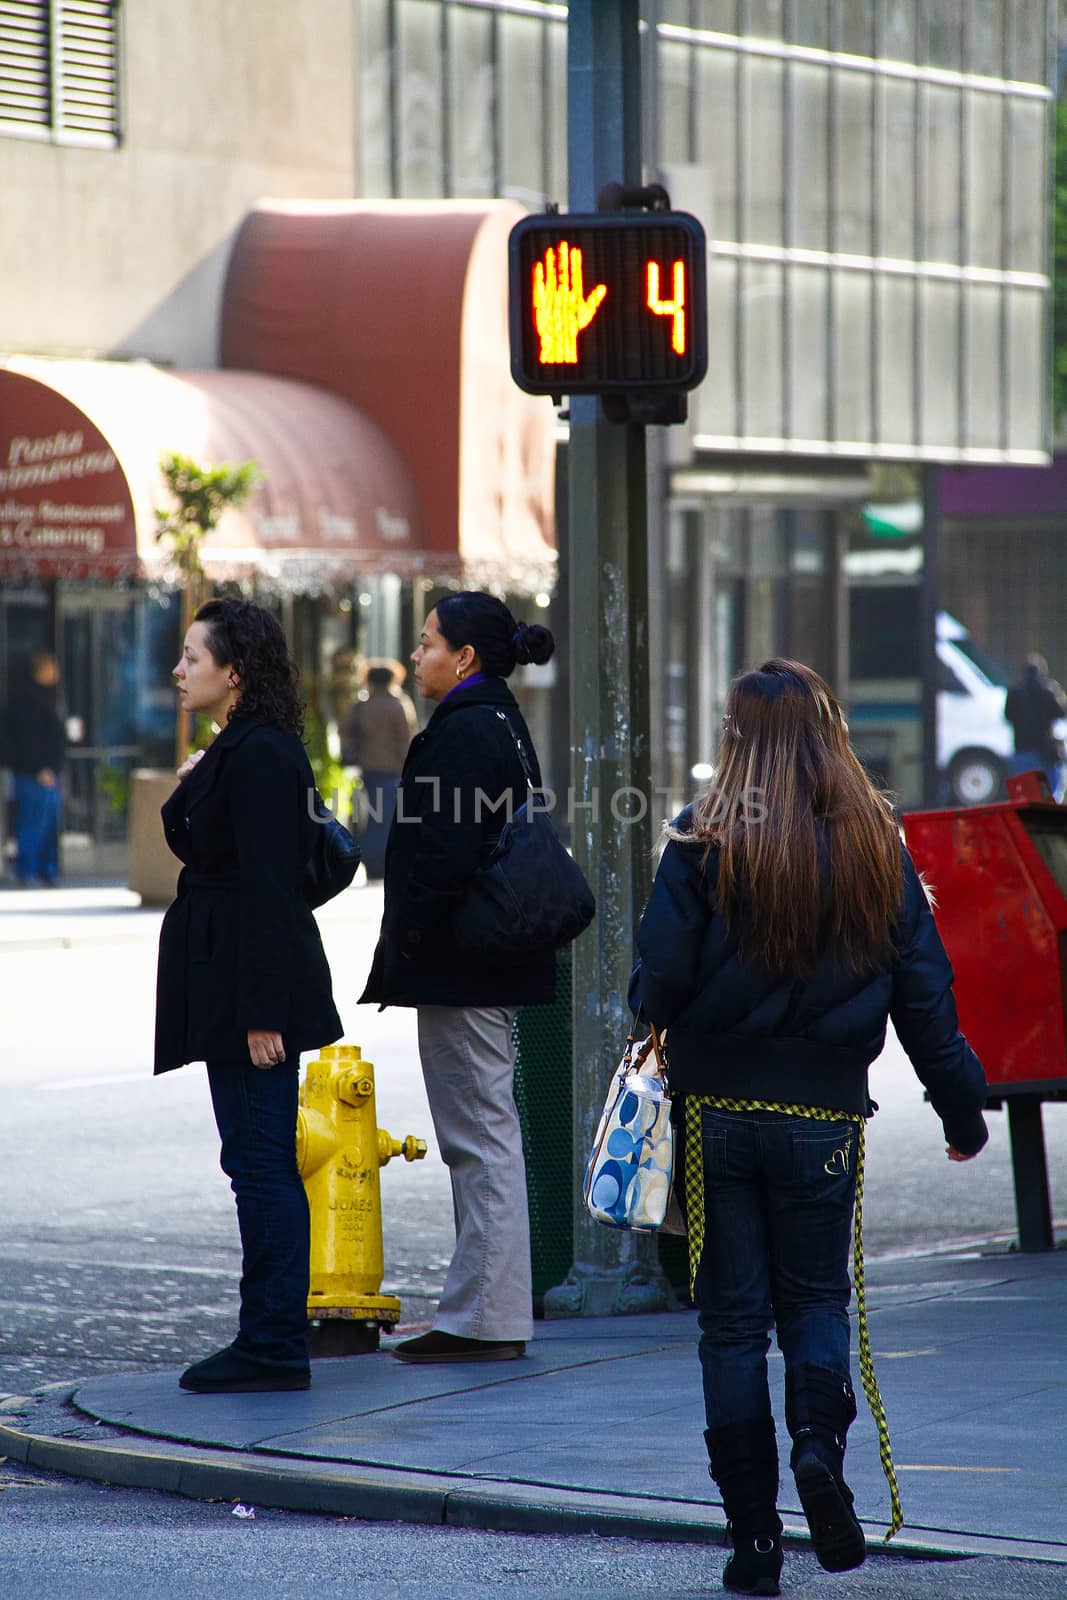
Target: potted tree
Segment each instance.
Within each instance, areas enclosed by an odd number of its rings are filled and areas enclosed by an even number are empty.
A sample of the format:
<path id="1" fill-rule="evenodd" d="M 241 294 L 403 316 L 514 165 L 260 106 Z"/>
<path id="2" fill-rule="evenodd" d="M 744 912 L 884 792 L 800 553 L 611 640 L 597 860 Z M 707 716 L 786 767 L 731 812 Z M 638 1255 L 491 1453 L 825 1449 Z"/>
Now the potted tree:
<path id="1" fill-rule="evenodd" d="M 202 542 L 227 510 L 246 501 L 261 477 L 255 461 L 213 466 L 170 451 L 161 458 L 160 470 L 171 496 L 171 505 L 155 510 L 157 542 L 164 544 L 177 577 L 181 596 L 181 635 L 183 639 L 199 605 L 208 597 L 201 556 Z M 130 782 L 128 882 L 146 905 L 167 904 L 174 896 L 178 865 L 163 839 L 159 811 L 175 784 L 174 772 L 141 768 L 133 773 Z M 174 767 L 179 766 L 191 749 L 207 741 L 211 730 L 194 728 L 187 713 L 180 707 L 177 712 Z"/>

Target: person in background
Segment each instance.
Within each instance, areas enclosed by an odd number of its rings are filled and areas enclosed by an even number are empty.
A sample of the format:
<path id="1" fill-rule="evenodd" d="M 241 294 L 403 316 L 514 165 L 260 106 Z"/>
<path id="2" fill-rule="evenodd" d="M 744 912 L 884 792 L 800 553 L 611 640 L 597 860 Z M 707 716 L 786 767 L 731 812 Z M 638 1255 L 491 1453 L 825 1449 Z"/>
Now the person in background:
<path id="1" fill-rule="evenodd" d="M 358 766 L 362 772 L 367 819 L 361 839 L 363 861 L 369 880 L 384 877 L 385 852 L 400 778 L 410 741 L 418 726 L 413 701 L 399 688 L 406 673 L 401 663 L 373 658 L 366 663 L 366 688 L 350 707 L 341 725 L 342 762 L 349 766 Z"/>
<path id="2" fill-rule="evenodd" d="M 318 927 L 303 895 L 303 878 L 315 842 L 314 777 L 301 738 L 303 709 L 284 634 L 272 614 L 251 602 L 223 598 L 201 605 L 188 631 L 174 675 L 183 709 L 209 717 L 221 730 L 206 751 L 183 762 L 177 787 L 162 809 L 165 839 L 184 866 L 160 932 L 154 1070 L 159 1073 L 204 1060 L 221 1146 L 221 1163 L 235 1194 L 243 1254 L 238 1335 L 232 1344 L 186 1369 L 179 1386 L 201 1394 L 307 1389 L 311 1381 L 306 1329 L 309 1280 L 309 1213 L 295 1143 L 300 1053 L 337 1041 L 342 1032 Z"/>
<path id="3" fill-rule="evenodd" d="M 1015 751 L 1014 767 L 1016 772 L 1037 768 L 1045 772 L 1053 798 L 1059 799 L 1062 787 L 1063 744 L 1055 733 L 1055 725 L 1067 716 L 1067 700 L 1060 685 L 1049 678 L 1047 662 L 1042 655 L 1035 653 L 1027 656 L 1021 680 L 1010 688 L 1006 696 L 1005 718 L 1012 725 Z"/>
<path id="4" fill-rule="evenodd" d="M 793 1442 L 790 1462 L 817 1558 L 827 1571 L 846 1571 L 865 1560 L 865 1541 L 843 1473 L 846 1432 L 857 1414 L 850 1370 L 849 1257 L 860 1128 L 872 1110 L 867 1071 L 882 1049 L 889 1017 L 944 1129 L 950 1161 L 969 1161 L 986 1144 L 984 1073 L 957 1024 L 950 965 L 921 882 L 885 798 L 874 789 L 851 748 L 841 708 L 825 681 L 802 663 L 775 658 L 736 679 L 730 688 L 713 788 L 672 824 L 642 921 L 630 1005 L 667 1034 L 673 1094 L 697 1101 L 702 1161 L 703 1215 L 690 1208 L 689 1227 L 704 1238 L 695 1280 L 710 1468 L 722 1496 L 734 1548 L 722 1581 L 734 1592 L 777 1596 L 783 1558 L 777 1500 L 779 1464 L 766 1364 L 772 1326 L 785 1363 L 785 1417 Z"/>
<path id="5" fill-rule="evenodd" d="M 490 858 L 506 816 L 527 801 L 528 781 L 515 741 L 522 740 L 536 784 L 541 781 L 530 735 L 506 680 L 518 664 L 547 662 L 555 649 L 551 633 L 542 626 L 517 622 L 502 600 L 482 592 L 449 594 L 428 614 L 413 656 L 415 685 L 437 708 L 409 748 L 386 852 L 383 925 L 362 1002 L 416 1007 L 420 1062 L 437 1141 L 452 1182 L 457 1241 L 431 1331 L 400 1343 L 391 1353 L 405 1362 L 485 1361 L 520 1358 L 533 1331 L 529 1223 L 521 1132 L 513 1094 L 515 1056 L 512 1027 L 517 1006 L 549 1002 L 555 994 L 555 956 L 551 950 L 476 959 L 457 948 L 452 923 L 477 870 Z"/>
<path id="6" fill-rule="evenodd" d="M 7 757 L 13 777 L 14 827 L 17 849 L 14 874 L 22 886 L 55 886 L 59 873 L 59 833 L 61 817 L 61 777 L 65 755 L 65 731 L 57 704 L 60 675 L 57 657 L 49 650 L 31 656 L 25 680 L 12 692 L 7 725 Z"/>

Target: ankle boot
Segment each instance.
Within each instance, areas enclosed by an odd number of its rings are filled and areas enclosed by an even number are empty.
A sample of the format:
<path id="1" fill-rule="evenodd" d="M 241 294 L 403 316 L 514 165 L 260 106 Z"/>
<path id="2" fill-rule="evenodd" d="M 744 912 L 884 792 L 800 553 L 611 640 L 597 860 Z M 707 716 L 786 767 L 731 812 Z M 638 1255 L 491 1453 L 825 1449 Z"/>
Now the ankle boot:
<path id="1" fill-rule="evenodd" d="M 733 1552 L 724 1569 L 723 1584 L 728 1589 L 748 1595 L 773 1596 L 780 1594 L 779 1583 L 783 1560 L 781 1540 L 782 1525 L 776 1509 L 778 1482 L 778 1458 L 773 1417 L 706 1430 L 705 1437 L 709 1458 L 709 1470 L 722 1495 Z"/>
<path id="2" fill-rule="evenodd" d="M 825 1571 L 840 1572 L 860 1566 L 866 1557 L 865 1536 L 853 1510 L 854 1498 L 842 1475 L 847 1429 L 856 1416 L 855 1396 L 849 1380 L 825 1368 L 807 1364 L 786 1373 L 786 1420 L 793 1442 L 790 1463 L 817 1559 Z"/>

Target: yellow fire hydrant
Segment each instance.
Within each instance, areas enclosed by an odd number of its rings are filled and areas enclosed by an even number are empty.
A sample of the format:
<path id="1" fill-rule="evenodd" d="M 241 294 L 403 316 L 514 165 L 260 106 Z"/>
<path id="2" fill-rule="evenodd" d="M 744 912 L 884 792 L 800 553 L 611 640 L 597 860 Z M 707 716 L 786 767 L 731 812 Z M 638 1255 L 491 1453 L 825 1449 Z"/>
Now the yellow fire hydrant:
<path id="1" fill-rule="evenodd" d="M 309 1341 L 313 1355 L 341 1355 L 377 1350 L 381 1326 L 393 1326 L 400 1317 L 400 1299 L 379 1294 L 384 1270 L 379 1169 L 397 1155 L 411 1161 L 425 1157 L 427 1142 L 409 1135 L 401 1142 L 377 1127 L 373 1064 L 363 1060 L 358 1046 L 336 1045 L 322 1049 L 317 1059 L 309 1061 L 300 1091 L 297 1127 L 297 1159 L 310 1205 Z"/>

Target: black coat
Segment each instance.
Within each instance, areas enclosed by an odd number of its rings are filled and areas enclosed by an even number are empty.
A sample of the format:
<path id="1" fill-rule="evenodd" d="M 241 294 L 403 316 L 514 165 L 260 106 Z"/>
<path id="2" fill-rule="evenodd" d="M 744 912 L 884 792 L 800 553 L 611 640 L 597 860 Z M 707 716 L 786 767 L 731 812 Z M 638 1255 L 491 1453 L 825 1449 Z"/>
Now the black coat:
<path id="1" fill-rule="evenodd" d="M 883 1048 L 888 1017 L 943 1123 L 948 1141 L 964 1155 L 979 1151 L 987 1137 L 981 1112 L 988 1091 L 980 1062 L 959 1030 L 952 990 L 953 972 L 911 857 L 902 845 L 903 903 L 894 937 L 894 960 L 886 972 L 848 972 L 824 950 L 810 979 L 796 982 L 746 963 L 714 900 L 718 853 L 714 849 L 703 868 L 704 845 L 670 842 L 666 845 L 638 934 L 640 960 L 630 987 L 631 1007 L 668 1032 L 671 1084 L 679 1092 L 802 1104 L 863 1114 L 868 1113 L 867 1068 Z M 681 829 L 690 827 L 689 809 L 676 820 Z"/>
<path id="2" fill-rule="evenodd" d="M 46 768 L 58 773 L 63 767 L 65 756 L 65 729 L 59 710 L 57 688 L 30 681 L 13 692 L 7 716 L 4 743 L 4 761 L 14 773 L 35 776 Z"/>
<path id="3" fill-rule="evenodd" d="M 528 786 L 514 742 L 493 711 L 501 708 L 524 745 L 538 785 L 540 772 L 527 728 L 513 696 L 502 678 L 490 678 L 459 689 L 439 703 L 426 728 L 411 741 L 403 772 L 385 857 L 383 922 L 370 976 L 361 1001 L 391 1005 L 514 1006 L 551 1001 L 555 990 L 555 957 L 551 951 L 494 961 L 474 959 L 457 951 L 450 935 L 451 922 L 477 868 L 489 859 L 507 812 L 491 810 L 479 793 L 493 803 L 507 794 L 515 810 L 527 799 Z"/>
<path id="4" fill-rule="evenodd" d="M 165 915 L 160 937 L 157 990 L 155 1072 L 202 1060 L 248 1059 L 247 1031 L 254 1029 L 282 1033 L 289 1055 L 336 1041 L 343 1031 L 332 997 L 330 973 L 315 920 L 302 895 L 302 879 L 318 826 L 309 813 L 308 796 L 315 786 L 307 755 L 297 736 L 264 721 L 231 720 L 161 809 L 167 845 L 184 864 L 176 898 Z"/>

